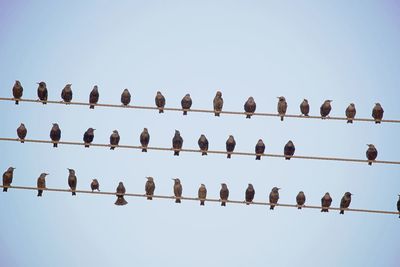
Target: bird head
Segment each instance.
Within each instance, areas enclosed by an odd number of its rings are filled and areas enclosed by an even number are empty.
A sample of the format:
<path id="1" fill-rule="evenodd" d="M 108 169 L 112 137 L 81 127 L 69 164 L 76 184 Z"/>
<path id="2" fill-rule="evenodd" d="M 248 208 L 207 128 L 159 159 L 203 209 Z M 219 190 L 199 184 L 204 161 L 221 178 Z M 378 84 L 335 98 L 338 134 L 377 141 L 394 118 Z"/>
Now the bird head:
<path id="1" fill-rule="evenodd" d="M 161 95 L 161 92 L 160 91 L 156 91 L 158 92 L 155 94 L 160 95 Z"/>
<path id="2" fill-rule="evenodd" d="M 248 185 L 248 188 L 253 189 L 253 186 L 250 182 Z"/>
<path id="3" fill-rule="evenodd" d="M 148 132 L 148 129 L 146 128 L 143 129 L 144 132 Z"/>
<path id="4" fill-rule="evenodd" d="M 180 132 L 177 130 L 175 130 L 175 135 L 180 135 Z"/>
<path id="5" fill-rule="evenodd" d="M 117 130 L 113 130 L 114 135 L 115 134 L 118 134 L 118 131 Z"/>
<path id="6" fill-rule="evenodd" d="M 201 184 L 201 187 L 205 187 L 205 185 L 203 184 Z M 399 194 L 399 196 L 400 196 L 400 195 Z"/>
<path id="7" fill-rule="evenodd" d="M 376 147 L 372 144 L 368 144 L 366 145 L 370 148 L 374 148 Z"/>
<path id="8" fill-rule="evenodd" d="M 12 167 L 9 167 L 7 171 L 8 172 L 12 172 L 17 168 Z"/>
<path id="9" fill-rule="evenodd" d="M 67 169 L 69 172 L 69 174 L 75 174 L 75 171 L 72 169 L 67 168 Z"/>
<path id="10" fill-rule="evenodd" d="M 352 107 L 355 107 L 355 104 L 354 103 L 350 103 L 351 108 Z"/>
<path id="11" fill-rule="evenodd" d="M 274 192 L 278 192 L 281 188 L 273 187 L 272 191 Z"/>
<path id="12" fill-rule="evenodd" d="M 299 191 L 299 194 L 304 194 L 304 192 L 303 191 Z"/>
<path id="13" fill-rule="evenodd" d="M 129 93 L 129 91 L 126 87 L 123 92 L 124 93 Z"/>
<path id="14" fill-rule="evenodd" d="M 221 91 L 217 91 L 216 94 L 216 96 L 221 97 L 222 96 L 222 92 Z"/>
<path id="15" fill-rule="evenodd" d="M 99 86 L 95 85 L 94 84 L 93 91 L 98 91 L 98 87 Z"/>
<path id="16" fill-rule="evenodd" d="M 227 189 L 227 185 L 225 183 L 221 183 L 222 190 L 223 189 Z"/>
<path id="17" fill-rule="evenodd" d="M 19 80 L 16 80 L 15 83 L 15 85 L 20 86 L 21 84 Z"/>
<path id="18" fill-rule="evenodd" d="M 307 103 L 308 103 L 308 100 L 307 99 L 303 99 L 304 102 Z"/>
<path id="19" fill-rule="evenodd" d="M 21 123 L 20 125 L 21 127 L 25 127 L 24 123 Z"/>
<path id="20" fill-rule="evenodd" d="M 184 96 L 187 98 L 189 97 L 190 99 L 190 94 L 189 93 Z"/>
<path id="21" fill-rule="evenodd" d="M 285 97 L 281 96 L 280 96 L 276 98 L 280 99 L 278 100 L 281 101 L 286 101 Z"/>
<path id="22" fill-rule="evenodd" d="M 146 177 L 147 180 L 153 182 L 153 177 Z"/>
<path id="23" fill-rule="evenodd" d="M 53 123 L 53 127 L 57 127 L 56 128 L 60 126 L 56 123 Z"/>

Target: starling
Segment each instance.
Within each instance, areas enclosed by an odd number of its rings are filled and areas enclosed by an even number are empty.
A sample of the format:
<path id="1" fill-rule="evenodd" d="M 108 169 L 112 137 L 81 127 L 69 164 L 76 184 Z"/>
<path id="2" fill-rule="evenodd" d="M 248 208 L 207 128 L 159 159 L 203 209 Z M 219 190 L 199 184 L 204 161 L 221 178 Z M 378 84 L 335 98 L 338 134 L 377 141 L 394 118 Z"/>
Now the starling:
<path id="1" fill-rule="evenodd" d="M 76 192 L 75 192 L 77 184 L 77 178 L 75 174 L 75 171 L 73 169 L 69 169 L 67 168 L 69 172 L 68 180 L 68 184 L 71 190 L 72 190 L 72 194 L 73 196 L 76 195 Z"/>
<path id="2" fill-rule="evenodd" d="M 270 193 L 269 197 L 269 201 L 271 205 L 270 204 L 270 209 L 273 210 L 275 206 L 275 205 L 272 204 L 277 204 L 277 203 L 279 199 L 279 190 L 282 188 L 273 187 L 271 192 Z"/>
<path id="3" fill-rule="evenodd" d="M 226 201 L 228 200 L 229 194 L 229 190 L 226 184 L 224 183 L 222 183 L 221 186 L 220 194 L 221 206 L 226 206 Z"/>
<path id="4" fill-rule="evenodd" d="M 43 104 L 47 104 L 48 94 L 47 86 L 45 82 L 42 81 L 37 83 L 38 85 L 37 94 L 40 101 L 42 101 Z"/>
<path id="5" fill-rule="evenodd" d="M 302 114 L 302 115 L 307 116 L 309 116 L 309 113 L 310 107 L 307 99 L 304 99 L 300 105 L 300 110 Z"/>
<path id="6" fill-rule="evenodd" d="M 16 80 L 12 90 L 13 92 L 13 96 L 15 100 L 15 104 L 18 105 L 19 103 L 18 99 L 19 100 L 22 97 L 23 93 L 23 88 L 20 82 L 21 81 Z"/>
<path id="7" fill-rule="evenodd" d="M 298 209 L 302 209 L 302 207 L 305 203 L 306 199 L 305 195 L 303 191 L 300 191 L 296 197 L 296 201 L 298 206 Z"/>
<path id="8" fill-rule="evenodd" d="M 246 118 L 248 118 L 250 119 L 252 115 L 253 115 L 256 110 L 256 104 L 253 97 L 249 97 L 247 101 L 246 101 L 244 105 L 244 109 L 246 113 Z"/>
<path id="9" fill-rule="evenodd" d="M 36 196 L 41 197 L 43 193 L 43 189 L 47 188 L 46 187 L 46 183 L 45 179 L 47 175 L 50 175 L 47 173 L 40 173 L 42 174 L 38 177 L 37 181 L 38 193 L 38 195 Z"/>
<path id="10" fill-rule="evenodd" d="M 279 99 L 277 106 L 277 110 L 279 115 L 281 119 L 282 122 L 283 120 L 287 110 L 287 103 L 285 97 L 281 96 L 277 98 Z"/>
<path id="11" fill-rule="evenodd" d="M 331 110 L 331 104 L 332 100 L 325 100 L 323 104 L 321 105 L 320 109 L 320 113 L 322 117 L 322 119 L 325 119 L 329 114 Z"/>
<path id="12" fill-rule="evenodd" d="M 116 193 L 117 199 L 115 203 L 115 205 L 123 206 L 124 205 L 128 204 L 128 203 L 124 198 L 124 197 L 126 190 L 122 182 L 119 182 L 119 184 L 116 190 Z"/>
<path id="13" fill-rule="evenodd" d="M 356 109 L 354 103 L 351 103 L 347 108 L 345 114 L 346 112 L 347 122 L 348 123 L 353 123 L 353 120 L 356 114 Z"/>
<path id="14" fill-rule="evenodd" d="M 246 205 L 248 205 L 252 202 L 254 198 L 255 192 L 253 185 L 249 183 L 248 186 L 248 187 L 245 192 L 245 195 Z"/>
<path id="15" fill-rule="evenodd" d="M 58 143 L 61 137 L 61 131 L 58 124 L 57 123 L 53 123 L 53 126 L 50 132 L 50 137 L 53 143 L 53 147 L 57 147 L 58 145 Z"/>
<path id="16" fill-rule="evenodd" d="M 150 136 L 147 128 L 144 128 L 140 136 L 140 141 L 142 148 L 142 152 L 147 152 L 147 148 L 150 140 Z"/>
<path id="17" fill-rule="evenodd" d="M 205 200 L 207 196 L 207 190 L 204 184 L 201 184 L 201 185 L 198 191 L 198 197 L 200 201 L 200 205 L 203 206 L 205 205 Z"/>
<path id="18" fill-rule="evenodd" d="M 209 144 L 207 139 L 203 133 L 198 140 L 198 144 L 200 149 L 202 153 L 202 155 L 207 155 L 208 148 Z"/>
<path id="19" fill-rule="evenodd" d="M 173 179 L 174 181 L 174 188 L 173 186 L 175 198 L 175 203 L 181 203 L 181 199 L 180 199 L 182 196 L 182 186 L 180 180 L 177 178 Z"/>
<path id="20" fill-rule="evenodd" d="M 224 102 L 222 97 L 222 93 L 219 91 L 217 91 L 213 101 L 214 111 L 215 116 L 220 116 L 220 112 L 222 111 L 223 106 L 223 102 Z"/>
<path id="21" fill-rule="evenodd" d="M 284 151 L 285 159 L 287 160 L 291 160 L 289 159 L 294 155 L 295 151 L 295 147 L 292 141 L 290 139 L 286 145 L 285 144 Z"/>
<path id="22" fill-rule="evenodd" d="M 99 183 L 97 179 L 93 179 L 91 183 L 91 187 L 92 193 L 95 189 L 96 190 L 100 192 L 99 187 Z"/>
<path id="23" fill-rule="evenodd" d="M 147 181 L 145 185 L 145 190 L 147 197 L 148 200 L 152 200 L 152 196 L 154 195 L 155 187 L 155 185 L 153 177 L 146 177 L 147 179 Z"/>
<path id="24" fill-rule="evenodd" d="M 181 105 L 183 110 L 183 115 L 187 115 L 187 111 L 190 110 L 190 109 L 192 105 L 192 100 L 190 96 L 190 94 L 186 94 L 182 99 L 181 101 Z"/>
<path id="25" fill-rule="evenodd" d="M 117 130 L 114 130 L 112 134 L 110 136 L 110 146 L 111 144 L 110 150 L 114 150 L 116 146 L 118 146 L 120 139 L 120 138 L 119 134 Z"/>
<path id="26" fill-rule="evenodd" d="M 164 107 L 166 103 L 165 97 L 164 97 L 160 91 L 157 91 L 157 93 L 155 99 L 155 103 L 159 110 L 159 113 L 164 113 Z"/>
<path id="27" fill-rule="evenodd" d="M 367 163 L 370 165 L 372 165 L 372 161 L 374 161 L 377 157 L 378 153 L 377 150 L 373 144 L 367 144 L 368 148 L 366 152 L 366 156 L 369 162 Z"/>
<path id="28" fill-rule="evenodd" d="M 183 145 L 183 138 L 181 136 L 179 131 L 177 130 L 175 130 L 175 134 L 172 140 L 172 143 L 174 151 L 174 156 L 179 156 L 179 153 Z"/>
<path id="29" fill-rule="evenodd" d="M 399 199 L 397 203 L 397 209 L 400 213 L 400 195 L 398 195 L 399 197 Z M 400 214 L 399 217 L 400 219 Z"/>
<path id="30" fill-rule="evenodd" d="M 384 111 L 380 103 L 376 103 L 375 106 L 372 111 L 372 116 L 374 119 L 376 124 L 382 123 L 381 122 L 381 121 L 383 117 Z"/>
<path id="31" fill-rule="evenodd" d="M 87 128 L 89 129 L 84 133 L 83 140 L 85 144 L 85 147 L 88 148 L 92 142 L 94 138 L 94 133 L 95 129 L 91 128 Z"/>
<path id="32" fill-rule="evenodd" d="M 265 145 L 262 139 L 259 139 L 255 147 L 256 159 L 257 160 L 261 160 L 261 155 L 264 154 L 265 150 Z"/>
<path id="33" fill-rule="evenodd" d="M 98 87 L 99 86 L 95 85 L 92 90 L 89 97 L 90 109 L 94 109 L 95 107 L 95 103 L 96 105 L 98 103 L 99 97 Z"/>
<path id="34" fill-rule="evenodd" d="M 231 153 L 234 151 L 236 144 L 234 137 L 231 135 L 230 135 L 226 142 L 226 148 L 227 154 L 227 158 L 231 158 Z"/>
<path id="35" fill-rule="evenodd" d="M 13 178 L 13 173 L 16 168 L 10 167 L 3 173 L 3 186 L 10 186 L 12 182 Z M 3 187 L 3 192 L 7 192 L 8 188 L 7 187 Z"/>
<path id="36" fill-rule="evenodd" d="M 329 212 L 329 209 L 327 209 L 331 206 L 332 200 L 332 199 L 329 193 L 328 192 L 322 197 L 321 202 L 321 208 L 322 206 L 321 212 Z"/>
<path id="37" fill-rule="evenodd" d="M 342 198 L 340 204 L 340 214 L 344 214 L 344 210 L 348 208 L 351 202 L 351 198 L 352 194 L 350 192 L 346 192 Z"/>
<path id="38" fill-rule="evenodd" d="M 24 143 L 25 138 L 27 134 L 27 130 L 24 124 L 22 122 L 21 124 L 17 129 L 17 134 L 19 138 L 21 143 Z"/>
<path id="39" fill-rule="evenodd" d="M 128 89 L 124 89 L 124 90 L 121 95 L 121 101 L 124 106 L 130 105 L 129 104 L 131 100 L 131 95 Z"/>
<path id="40" fill-rule="evenodd" d="M 67 84 L 63 89 L 61 95 L 62 98 L 65 103 L 67 104 L 71 102 L 73 95 L 72 90 L 71 88 L 72 84 Z"/>

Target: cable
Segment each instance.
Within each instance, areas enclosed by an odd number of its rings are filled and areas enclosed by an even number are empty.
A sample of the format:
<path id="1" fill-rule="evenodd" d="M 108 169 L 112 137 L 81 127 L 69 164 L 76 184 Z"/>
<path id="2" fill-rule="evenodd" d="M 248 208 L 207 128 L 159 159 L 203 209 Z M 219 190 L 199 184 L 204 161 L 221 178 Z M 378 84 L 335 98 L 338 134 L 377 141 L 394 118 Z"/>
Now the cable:
<path id="1" fill-rule="evenodd" d="M 23 102 L 29 102 L 40 103 L 44 102 L 52 104 L 73 105 L 88 106 L 92 105 L 93 106 L 103 107 L 122 108 L 138 109 L 149 110 L 158 110 L 158 108 L 154 106 L 144 106 L 128 105 L 128 106 L 113 104 L 92 104 L 84 102 L 69 102 L 46 100 L 48 101 L 43 101 L 32 99 L 18 99 L 18 101 Z M 287 114 L 283 117 L 288 118 L 293 118 L 316 119 L 322 119 L 322 116 L 306 116 L 290 114 Z M 256 112 L 251 115 L 253 116 L 276 117 L 280 117 L 280 115 L 275 113 L 268 113 Z M 228 111 L 221 111 L 220 114 L 240 115 L 243 116 L 247 114 L 246 112 Z M 214 110 L 198 109 L 189 109 L 188 112 L 205 113 L 214 113 Z M 323 119 L 330 120 L 341 120 L 345 121 L 349 120 L 345 117 L 338 117 L 330 116 Z M 353 121 L 371 122 L 375 122 L 375 120 L 370 118 L 354 118 Z M 381 122 L 390 123 L 400 123 L 400 120 L 388 119 L 382 119 Z M 176 111 L 181 112 L 184 110 L 181 108 L 172 108 L 164 107 L 163 110 L 168 111 Z M 1 97 L 0 101 L 15 101 L 15 98 L 7 98 Z"/>

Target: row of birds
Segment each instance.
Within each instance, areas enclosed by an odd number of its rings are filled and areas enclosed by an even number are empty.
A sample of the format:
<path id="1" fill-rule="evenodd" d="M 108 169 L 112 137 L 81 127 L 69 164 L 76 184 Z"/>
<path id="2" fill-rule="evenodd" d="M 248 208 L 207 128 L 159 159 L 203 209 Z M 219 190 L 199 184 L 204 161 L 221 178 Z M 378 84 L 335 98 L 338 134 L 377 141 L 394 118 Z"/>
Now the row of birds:
<path id="1" fill-rule="evenodd" d="M 224 103 L 221 92 L 217 91 L 216 95 L 213 101 L 214 115 L 219 116 L 223 108 Z M 37 92 L 39 100 L 45 105 L 48 98 L 48 92 L 46 83 L 42 81 L 38 83 L 38 87 Z M 256 112 L 256 103 L 253 97 L 249 97 L 244 106 L 244 110 L 246 113 L 246 118 L 250 118 Z M 284 96 L 278 97 L 277 112 L 283 122 L 288 105 Z M 384 111 L 380 103 L 376 103 L 372 111 L 372 116 L 376 123 L 380 123 L 383 117 Z M 62 100 L 67 104 L 71 102 L 73 96 L 71 84 L 67 84 L 63 89 L 61 95 Z M 15 100 L 15 104 L 18 104 L 23 94 L 23 88 L 20 82 L 16 81 L 13 87 L 13 96 Z M 181 100 L 181 104 L 183 111 L 183 115 L 186 115 L 192 106 L 192 99 L 190 94 L 186 94 Z M 90 93 L 89 100 L 90 108 L 93 109 L 99 100 L 99 94 L 98 87 L 96 84 Z M 331 105 L 332 100 L 325 100 L 320 109 L 320 114 L 323 119 L 329 116 L 332 108 Z M 347 123 L 352 123 L 356 115 L 355 103 L 351 103 L 347 108 L 345 112 Z M 158 91 L 155 98 L 155 103 L 159 110 L 159 113 L 163 113 L 166 102 L 165 98 L 160 91 Z M 128 89 L 124 89 L 121 95 L 121 102 L 123 106 L 128 106 L 131 101 L 131 94 Z M 301 114 L 305 116 L 309 116 L 310 106 L 307 99 L 304 99 L 300 105 Z"/>
<path id="2" fill-rule="evenodd" d="M 175 129 L 175 134 L 172 140 L 172 146 L 175 156 L 179 156 L 179 153 L 183 146 L 183 139 L 179 131 Z M 57 123 L 53 123 L 50 133 L 50 137 L 53 143 L 53 147 L 57 147 L 61 137 L 61 129 Z M 147 152 L 147 148 L 150 141 L 150 135 L 148 129 L 145 127 L 140 135 L 140 141 L 142 148 L 142 152 Z M 368 164 L 372 166 L 372 162 L 376 159 L 378 154 L 377 150 L 373 144 L 368 144 L 368 148 L 366 152 L 366 156 L 368 160 Z M 284 153 L 285 159 L 289 160 L 295 154 L 295 145 L 290 139 L 284 147 Z M 198 145 L 202 154 L 203 155 L 207 155 L 209 144 L 208 140 L 204 134 L 202 134 L 198 140 Z M 89 127 L 83 136 L 84 146 L 88 148 L 94 139 L 94 133 L 95 129 Z M 230 158 L 236 146 L 236 142 L 233 136 L 231 134 L 226 141 L 226 146 L 227 158 Z M 110 136 L 110 149 L 113 150 L 119 146 L 120 136 L 117 130 L 114 130 Z M 255 147 L 256 160 L 260 160 L 265 151 L 265 145 L 262 139 L 259 139 Z M 21 143 L 24 143 L 27 133 L 27 127 L 22 123 L 17 129 L 17 135 Z"/>

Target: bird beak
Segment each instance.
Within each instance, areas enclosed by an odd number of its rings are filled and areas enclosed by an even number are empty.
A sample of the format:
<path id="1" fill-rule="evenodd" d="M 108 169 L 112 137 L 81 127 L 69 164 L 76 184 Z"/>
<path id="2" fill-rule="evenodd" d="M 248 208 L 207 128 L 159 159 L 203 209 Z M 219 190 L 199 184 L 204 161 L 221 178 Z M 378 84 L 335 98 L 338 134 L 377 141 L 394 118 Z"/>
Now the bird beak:
<path id="1" fill-rule="evenodd" d="M 72 170 L 68 168 L 67 168 L 67 170 Z"/>
<path id="2" fill-rule="evenodd" d="M 38 81 L 36 84 L 40 84 Z"/>
<path id="3" fill-rule="evenodd" d="M 278 188 L 278 190 L 281 190 L 283 188 Z"/>
<path id="4" fill-rule="evenodd" d="M 13 170 L 17 169 L 13 167 L 12 167 Z"/>
<path id="5" fill-rule="evenodd" d="M 46 176 L 51 174 L 49 174 L 49 173 L 45 173 Z"/>

